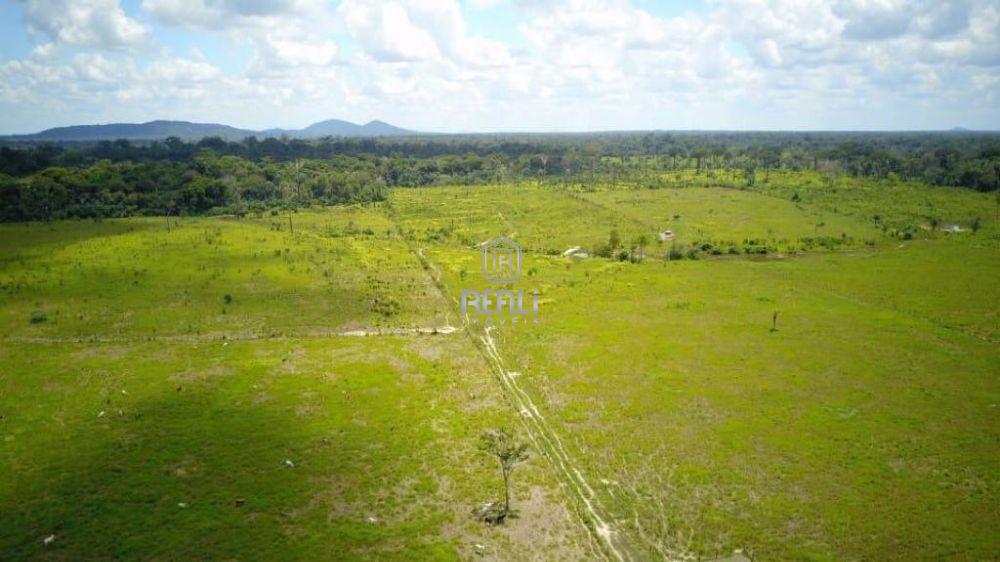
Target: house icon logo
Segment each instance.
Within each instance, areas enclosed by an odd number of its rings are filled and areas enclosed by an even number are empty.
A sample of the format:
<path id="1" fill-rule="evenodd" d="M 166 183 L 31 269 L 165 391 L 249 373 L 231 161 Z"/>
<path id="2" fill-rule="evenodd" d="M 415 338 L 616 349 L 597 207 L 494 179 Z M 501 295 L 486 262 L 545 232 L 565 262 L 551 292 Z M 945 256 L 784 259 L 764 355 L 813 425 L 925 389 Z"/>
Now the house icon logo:
<path id="1" fill-rule="evenodd" d="M 482 272 L 485 280 L 495 283 L 512 283 L 517 281 L 521 273 L 522 253 L 520 245 L 507 237 L 499 237 L 482 244 Z"/>

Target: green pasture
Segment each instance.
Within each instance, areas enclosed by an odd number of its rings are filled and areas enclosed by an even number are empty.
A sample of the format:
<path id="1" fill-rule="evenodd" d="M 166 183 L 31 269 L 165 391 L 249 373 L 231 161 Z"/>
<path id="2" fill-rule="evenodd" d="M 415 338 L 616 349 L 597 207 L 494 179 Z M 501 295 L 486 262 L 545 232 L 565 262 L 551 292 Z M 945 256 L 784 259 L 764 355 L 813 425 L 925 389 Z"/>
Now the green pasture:
<path id="1" fill-rule="evenodd" d="M 995 233 L 1000 219 L 1000 195 L 945 187 L 931 187 L 916 182 L 894 179 L 857 178 L 828 171 L 756 170 L 754 185 L 749 186 L 743 170 L 710 170 L 697 173 L 693 169 L 661 174 L 642 183 L 660 188 L 689 187 L 724 187 L 755 192 L 790 201 L 802 203 L 815 209 L 852 217 L 875 224 L 879 229 L 893 236 L 909 235 L 919 237 L 933 234 L 935 225 L 955 225 L 968 230 L 978 218 L 983 225 L 992 224 Z"/>
<path id="2" fill-rule="evenodd" d="M 433 335 L 414 332 L 444 326 L 452 312 L 381 208 L 322 208 L 288 215 L 247 218 L 156 218 L 3 225 L 0 229 L 0 279 L 3 286 L 0 331 L 0 559 L 93 559 L 526 559 L 540 545 L 547 559 L 583 558 L 596 548 L 539 456 L 519 469 L 514 506 L 517 516 L 501 529 L 491 530 L 471 517 L 473 507 L 500 497 L 501 481 L 491 459 L 477 450 L 478 436 L 485 429 L 516 424 L 485 362 L 462 332 Z"/>
<path id="3" fill-rule="evenodd" d="M 369 207 L 336 207 L 322 210 L 245 219 L 193 217 L 167 220 L 163 218 L 131 218 L 99 222 L 0 224 L 0 333 L 23 338 L 55 337 L 140 339 L 159 335 L 212 337 L 233 336 L 319 335 L 348 329 L 384 326 L 442 325 L 445 321 L 436 290 L 428 283 L 417 261 L 380 209 Z M 30 323 L 35 314 L 44 316 L 45 321 Z"/>
<path id="4" fill-rule="evenodd" d="M 874 245 L 884 235 L 871 225 L 853 218 L 773 197 L 763 197 L 755 192 L 718 188 L 691 188 L 687 189 L 645 189 L 597 191 L 582 194 L 583 198 L 642 224 L 658 232 L 670 231 L 677 243 L 699 246 L 707 243 L 728 253 L 729 248 L 735 248 L 741 252 L 748 243 L 784 252 L 852 248 Z"/>
<path id="5" fill-rule="evenodd" d="M 469 517 L 473 505 L 496 498 L 500 485 L 491 461 L 476 450 L 476 438 L 483 429 L 512 421 L 489 374 L 464 337 L 426 335 L 187 343 L 87 344 L 5 344 L 0 351 L 4 372 L 0 385 L 2 444 L 0 490 L 0 551 L 5 559 L 386 559 L 411 560 L 471 558 L 479 553 L 494 559 L 512 548 L 519 558 L 537 543 L 548 546 L 550 558 L 579 557 L 586 546 L 584 531 L 561 504 L 558 489 L 537 458 L 524 467 L 514 501 L 522 516 L 496 532 Z"/>
<path id="6" fill-rule="evenodd" d="M 558 255 L 572 247 L 593 247 L 607 242 L 611 231 L 615 229 L 626 243 L 640 235 L 651 237 L 654 233 L 649 227 L 625 215 L 551 188 L 531 183 L 493 186 L 460 186 L 397 190 L 393 192 L 390 203 L 400 227 L 407 236 L 420 244 L 449 243 L 473 248 L 482 242 L 502 235 L 516 240 L 526 251 Z"/>
<path id="7" fill-rule="evenodd" d="M 998 332 L 1000 249 L 990 223 L 977 233 L 928 232 L 920 239 L 902 241 L 879 237 L 879 243 L 845 252 L 810 251 L 791 258 L 746 256 L 674 261 L 649 259 L 637 264 L 526 253 L 523 277 L 513 288 L 542 291 L 541 324 L 499 325 L 497 343 L 519 381 L 563 439 L 641 556 L 653 557 L 680 550 L 711 558 L 741 547 L 763 559 L 986 559 L 996 551 L 998 463 L 996 414 L 1000 395 Z M 724 240 L 747 235 L 793 240 L 809 229 L 815 217 L 861 236 L 871 228 L 855 217 L 745 191 L 694 188 L 681 190 L 612 190 L 585 194 L 609 212 L 654 225 L 674 207 L 691 220 L 676 235 Z M 478 251 L 444 239 L 427 241 L 427 253 L 455 298 L 462 288 L 489 288 L 478 276 Z M 434 205 L 441 191 L 405 191 L 411 212 L 419 216 L 421 196 Z M 559 231 L 563 220 L 537 211 L 535 228 Z M 767 226 L 745 224 L 739 213 L 773 218 Z M 710 208 L 731 219 L 713 222 Z"/>
<path id="8" fill-rule="evenodd" d="M 1000 232 L 992 195 L 897 182 L 830 180 L 819 172 L 759 172 L 751 189 L 734 173 L 676 175 L 639 185 L 516 184 L 395 189 L 385 203 L 238 217 L 161 217 L 0 225 L 0 559 L 577 560 L 609 557 L 586 503 L 597 505 L 629 559 L 655 559 L 679 553 L 709 561 L 741 550 L 756 560 L 982 560 L 996 557 L 1000 476 Z M 454 303 L 462 290 L 498 288 L 480 277 L 480 243 L 502 234 L 524 245 L 523 274 L 510 288 L 541 292 L 540 324 L 499 325 L 491 331 L 504 364 L 553 434 L 540 438 L 509 398 L 482 339 L 484 322 L 465 326 Z M 496 463 L 476 449 L 479 433 L 504 424 L 532 443 L 531 459 L 514 473 L 515 517 L 500 527 L 485 527 L 470 511 L 501 491 Z M 567 248 L 597 249 L 615 237 L 642 259 L 562 257 Z M 566 467 L 551 463 L 554 436 L 565 453 Z M 698 252 L 666 260 L 675 245 Z M 451 325 L 459 331 L 421 334 Z"/>

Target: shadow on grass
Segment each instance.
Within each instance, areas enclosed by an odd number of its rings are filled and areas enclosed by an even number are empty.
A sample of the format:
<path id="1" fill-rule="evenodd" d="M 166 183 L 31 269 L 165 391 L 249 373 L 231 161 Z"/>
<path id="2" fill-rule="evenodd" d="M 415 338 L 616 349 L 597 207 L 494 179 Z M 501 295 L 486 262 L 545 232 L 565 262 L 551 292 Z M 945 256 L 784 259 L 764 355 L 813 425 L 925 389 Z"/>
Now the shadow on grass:
<path id="1" fill-rule="evenodd" d="M 98 221 L 89 219 L 65 220 L 46 222 L 33 222 L 9 223 L 0 225 L 0 263 L 23 259 L 28 260 L 46 256 L 54 250 L 100 238 L 109 238 L 121 235 L 157 229 L 162 229 L 166 232 L 166 220 L 149 217 L 137 217 L 126 219 L 103 219 Z"/>
<path id="2" fill-rule="evenodd" d="M 308 542 L 293 542 L 297 510 L 309 502 L 312 477 L 299 463 L 308 438 L 275 409 L 252 406 L 228 405 L 210 390 L 174 391 L 162 399 L 135 403 L 120 410 L 112 403 L 103 418 L 81 422 L 66 449 L 41 452 L 34 457 L 43 466 L 32 466 L 3 477 L 15 479 L 16 487 L 0 501 L 0 559 L 27 559 L 79 560 L 102 559 L 287 559 L 304 557 Z M 44 539 L 52 535 L 56 537 L 46 546 Z M 326 546 L 338 543 L 328 538 Z"/>

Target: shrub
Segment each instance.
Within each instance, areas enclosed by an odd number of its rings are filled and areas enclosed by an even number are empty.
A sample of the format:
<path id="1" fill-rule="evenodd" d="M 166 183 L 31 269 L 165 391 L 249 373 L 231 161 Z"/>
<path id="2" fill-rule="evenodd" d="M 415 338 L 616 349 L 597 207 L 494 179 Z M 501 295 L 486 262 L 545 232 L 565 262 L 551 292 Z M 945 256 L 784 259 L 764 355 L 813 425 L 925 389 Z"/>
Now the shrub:
<path id="1" fill-rule="evenodd" d="M 621 239 L 619 234 L 617 230 L 614 229 L 610 232 L 608 244 L 612 249 L 618 249 L 621 245 Z"/>
<path id="2" fill-rule="evenodd" d="M 36 309 L 38 310 L 33 311 L 30 318 L 30 322 L 33 324 L 38 324 L 46 322 L 48 320 L 47 315 L 45 311 L 40 309 Z"/>
<path id="3" fill-rule="evenodd" d="M 390 296 L 382 294 L 373 296 L 371 303 L 372 305 L 372 310 L 383 317 L 388 318 L 397 315 L 400 311 L 401 307 L 399 302 Z"/>

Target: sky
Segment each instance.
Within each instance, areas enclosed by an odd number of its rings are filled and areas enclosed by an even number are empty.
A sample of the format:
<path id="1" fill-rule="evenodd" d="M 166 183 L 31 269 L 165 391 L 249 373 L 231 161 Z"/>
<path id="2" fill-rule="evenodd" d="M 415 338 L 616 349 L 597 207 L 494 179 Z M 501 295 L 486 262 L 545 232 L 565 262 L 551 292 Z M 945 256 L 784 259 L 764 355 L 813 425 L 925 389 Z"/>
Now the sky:
<path id="1" fill-rule="evenodd" d="M 1000 0 L 977 0 L 463 0 L 0 0 L 0 134 L 29 133 L 55 126 L 168 119 L 223 123 L 243 128 L 299 128 L 331 117 L 361 123 L 378 119 L 413 130 L 443 132 L 717 129 L 736 130 L 857 130 L 1000 129 Z"/>

